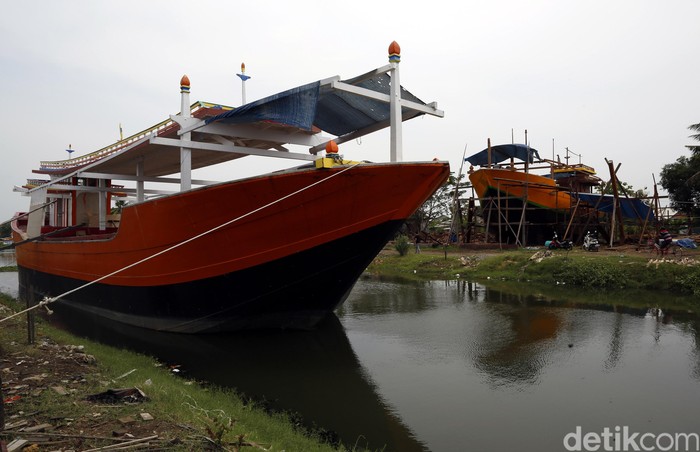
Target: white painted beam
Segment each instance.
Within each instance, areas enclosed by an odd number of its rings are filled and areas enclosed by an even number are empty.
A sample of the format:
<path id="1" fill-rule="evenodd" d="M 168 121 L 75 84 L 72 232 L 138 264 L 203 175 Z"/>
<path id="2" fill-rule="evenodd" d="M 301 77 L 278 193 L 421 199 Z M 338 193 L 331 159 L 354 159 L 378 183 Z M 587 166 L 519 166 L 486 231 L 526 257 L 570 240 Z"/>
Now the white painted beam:
<path id="1" fill-rule="evenodd" d="M 197 129 L 196 132 L 223 136 L 229 139 L 255 139 L 272 143 L 297 145 L 306 146 L 314 146 L 326 141 L 331 138 L 320 133 L 315 134 L 311 134 L 301 131 L 293 133 L 286 133 L 280 130 L 271 129 L 263 129 L 246 125 L 242 125 L 219 123 L 212 123 Z"/>
<path id="2" fill-rule="evenodd" d="M 312 161 L 317 158 L 311 155 L 289 152 L 283 152 L 240 146 L 234 146 L 193 141 L 188 144 L 189 149 L 196 149 L 212 151 L 233 153 L 238 154 L 290 159 L 299 160 Z M 173 139 L 158 137 L 152 137 L 149 143 L 159 145 L 181 147 L 181 140 Z"/>
<path id="3" fill-rule="evenodd" d="M 386 103 L 390 103 L 391 98 L 390 95 L 384 94 L 373 90 L 352 85 L 342 82 L 333 82 L 332 87 L 336 89 L 365 97 L 371 98 Z M 444 112 L 436 108 L 437 107 L 437 103 L 426 104 L 426 105 L 404 99 L 400 99 L 401 107 L 417 111 L 439 117 L 444 117 Z"/>
<path id="4" fill-rule="evenodd" d="M 172 183 L 178 184 L 181 182 L 179 178 L 154 177 L 146 176 L 138 176 L 122 174 L 113 174 L 90 172 L 80 173 L 79 177 L 98 179 L 105 179 L 143 182 Z M 222 182 L 220 181 L 194 179 L 191 181 L 193 185 L 210 185 Z M 56 186 L 61 187 L 61 184 Z"/>

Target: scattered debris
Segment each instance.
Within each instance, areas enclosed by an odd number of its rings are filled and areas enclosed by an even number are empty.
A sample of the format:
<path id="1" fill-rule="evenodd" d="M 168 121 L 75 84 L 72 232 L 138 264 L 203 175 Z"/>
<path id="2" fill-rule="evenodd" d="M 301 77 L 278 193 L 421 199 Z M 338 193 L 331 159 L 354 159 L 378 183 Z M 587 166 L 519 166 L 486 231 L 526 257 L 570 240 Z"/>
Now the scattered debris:
<path id="1" fill-rule="evenodd" d="M 21 396 L 17 395 L 15 395 L 4 399 L 3 401 L 5 404 L 9 404 L 19 400 L 21 399 Z"/>
<path id="2" fill-rule="evenodd" d="M 51 389 L 58 394 L 64 396 L 69 394 L 69 392 L 62 386 L 52 386 Z"/>
<path id="3" fill-rule="evenodd" d="M 7 430 L 11 430 L 20 429 L 28 425 L 28 421 L 25 419 L 23 419 L 16 422 L 8 423 L 5 424 L 5 429 Z"/>
<path id="4" fill-rule="evenodd" d="M 697 266 L 700 262 L 693 258 L 685 257 L 680 259 L 666 258 L 663 257 L 658 259 L 650 259 L 647 264 L 647 267 L 654 266 L 657 268 L 663 264 L 672 264 L 684 266 L 689 267 Z"/>
<path id="5" fill-rule="evenodd" d="M 144 392 L 135 387 L 133 388 L 110 389 L 101 393 L 90 395 L 86 397 L 86 400 L 93 402 L 97 402 L 109 404 L 126 403 L 139 403 L 147 401 L 148 399 Z"/>
<path id="6" fill-rule="evenodd" d="M 14 440 L 7 445 L 7 451 L 9 452 L 20 451 L 25 446 L 29 443 L 29 441 L 25 439 L 21 439 L 19 438 Z"/>
<path id="7" fill-rule="evenodd" d="M 22 431 L 27 432 L 40 432 L 48 430 L 52 430 L 54 427 L 50 424 L 46 423 L 42 423 L 31 427 L 23 428 Z"/>
<path id="8" fill-rule="evenodd" d="M 133 369 L 113 379 L 113 381 L 119 380 L 126 377 L 127 376 L 131 374 L 137 370 L 138 369 Z"/>
<path id="9" fill-rule="evenodd" d="M 528 261 L 533 261 L 537 263 L 539 263 L 543 260 L 547 258 L 553 257 L 554 253 L 550 250 L 543 250 L 537 252 L 530 257 Z"/>
<path id="10" fill-rule="evenodd" d="M 107 446 L 99 448 L 86 450 L 85 452 L 91 452 L 103 450 L 107 450 L 124 449 L 131 446 L 141 445 L 146 446 L 150 446 L 149 442 L 159 439 L 159 435 L 154 435 L 148 437 L 121 442 L 112 446 Z"/>
<path id="11" fill-rule="evenodd" d="M 459 259 L 462 265 L 469 268 L 473 268 L 479 265 L 479 258 L 476 256 L 471 255 L 473 256 L 461 256 Z"/>
<path id="12" fill-rule="evenodd" d="M 126 425 L 135 423 L 136 421 L 136 419 L 132 416 L 126 416 L 124 417 L 118 418 L 118 420 L 122 425 Z"/>
<path id="13" fill-rule="evenodd" d="M 94 357 L 81 345 L 59 345 L 46 336 L 39 336 L 36 343 L 29 345 L 17 340 L 7 340 L 0 344 L 0 402 L 4 412 L 2 418 L 4 426 L 0 433 L 0 450 L 17 452 L 88 450 L 171 450 L 177 448 L 185 450 L 205 450 L 211 447 L 209 442 L 192 434 L 200 429 L 188 428 L 156 413 L 151 414 L 144 404 L 129 406 L 130 403 L 147 401 L 146 395 L 139 388 L 117 389 L 121 385 L 115 385 L 110 376 L 101 374 Z M 77 409 L 64 412 L 53 410 L 39 411 L 42 396 L 51 400 L 60 398 L 62 404 L 75 405 Z M 113 398 L 113 405 L 86 401 L 87 395 L 100 390 Z M 16 321 L 10 328 L 21 330 L 25 326 Z M 91 390 L 92 385 L 104 384 L 102 389 Z M 15 332 L 2 327 L 0 334 Z M 149 381 L 144 387 L 153 387 L 153 381 Z M 8 309 L 0 303 L 0 311 Z"/>

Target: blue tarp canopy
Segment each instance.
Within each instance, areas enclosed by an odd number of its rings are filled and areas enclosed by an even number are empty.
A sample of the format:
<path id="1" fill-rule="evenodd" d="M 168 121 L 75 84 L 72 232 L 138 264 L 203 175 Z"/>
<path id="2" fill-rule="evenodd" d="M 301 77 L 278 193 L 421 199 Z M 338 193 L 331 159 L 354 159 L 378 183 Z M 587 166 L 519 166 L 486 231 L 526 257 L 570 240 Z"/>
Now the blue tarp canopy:
<path id="1" fill-rule="evenodd" d="M 642 200 L 633 198 L 619 198 L 621 212 L 623 217 L 628 218 L 638 218 L 651 221 L 655 219 L 653 212 L 650 207 L 644 204 Z M 581 200 L 586 202 L 594 207 L 598 205 L 596 210 L 612 214 L 613 210 L 614 195 L 587 194 L 581 193 L 571 195 L 577 196 Z"/>
<path id="2" fill-rule="evenodd" d="M 538 161 L 540 159 L 538 151 L 524 144 L 505 144 L 505 145 L 491 146 L 491 164 L 497 164 L 511 158 L 516 158 L 522 161 L 528 161 L 529 163 L 533 163 L 535 157 Z M 488 156 L 488 148 L 464 159 L 471 164 L 481 166 L 487 165 L 489 161 Z"/>
<path id="3" fill-rule="evenodd" d="M 335 89 L 318 81 L 301 86 L 252 102 L 230 111 L 207 119 L 207 123 L 218 122 L 240 124 L 267 121 L 311 131 L 314 126 L 323 131 L 337 136 L 341 136 L 356 131 L 375 126 L 388 126 L 390 115 L 388 103 L 349 92 Z M 386 73 L 359 80 L 351 79 L 342 82 L 355 86 L 369 89 L 384 94 L 389 94 L 391 77 Z M 423 114 L 419 111 L 403 108 L 402 117 L 404 121 Z M 424 105 L 427 105 L 402 87 L 401 92 L 402 98 Z"/>

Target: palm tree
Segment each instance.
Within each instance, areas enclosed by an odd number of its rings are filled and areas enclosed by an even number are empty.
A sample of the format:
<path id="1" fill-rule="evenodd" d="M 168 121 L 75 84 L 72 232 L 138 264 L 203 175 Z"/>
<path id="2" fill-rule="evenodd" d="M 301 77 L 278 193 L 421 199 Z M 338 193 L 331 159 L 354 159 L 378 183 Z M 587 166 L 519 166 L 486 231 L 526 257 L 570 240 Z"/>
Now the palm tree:
<path id="1" fill-rule="evenodd" d="M 688 127 L 688 129 L 699 133 L 697 133 L 689 136 L 689 138 L 691 138 L 697 141 L 700 141 L 700 127 L 700 123 L 692 125 Z M 696 154 L 700 153 L 700 145 L 687 145 L 686 147 L 694 154 Z"/>
<path id="2" fill-rule="evenodd" d="M 685 145 L 691 152 L 695 156 L 700 156 L 700 145 Z M 700 177 L 700 171 L 694 174 L 685 182 L 689 185 L 695 185 Z M 700 123 L 692 125 L 688 127 L 688 129 L 696 132 L 700 132 Z M 692 138 L 697 141 L 700 141 L 700 133 L 695 133 L 697 134 L 690 135 L 689 138 Z"/>
<path id="3" fill-rule="evenodd" d="M 682 211 L 688 210 L 688 206 L 693 206 L 694 211 L 700 210 L 700 145 L 685 145 L 691 152 L 691 156 L 682 156 L 677 159 L 676 162 L 664 165 L 660 173 L 661 179 L 661 186 L 668 191 L 671 199 L 671 206 L 677 210 Z M 700 124 L 700 123 L 688 126 L 688 129 L 695 132 L 700 132 Z M 696 141 L 700 141 L 700 133 L 695 133 L 689 137 Z"/>

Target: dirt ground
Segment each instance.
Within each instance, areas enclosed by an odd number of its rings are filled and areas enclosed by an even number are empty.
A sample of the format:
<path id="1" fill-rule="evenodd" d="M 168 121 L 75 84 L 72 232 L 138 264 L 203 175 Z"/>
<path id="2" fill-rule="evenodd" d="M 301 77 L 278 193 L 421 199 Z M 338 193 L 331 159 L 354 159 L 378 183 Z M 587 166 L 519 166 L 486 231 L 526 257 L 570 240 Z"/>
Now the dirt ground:
<path id="1" fill-rule="evenodd" d="M 0 451 L 48 451 L 89 450 L 107 446 L 111 449 L 116 446 L 155 450 L 205 450 L 209 447 L 201 432 L 191 427 L 155 417 L 149 412 L 142 393 L 132 387 L 121 393 L 109 389 L 121 389 L 116 381 L 103 381 L 93 356 L 85 353 L 81 346 L 55 344 L 47 339 L 41 339 L 32 346 L 14 341 L 8 344 L 0 344 L 0 381 L 2 385 L 0 411 Z M 68 398 L 73 408 L 57 415 L 55 410 L 41 408 L 39 397 L 45 403 L 47 391 L 52 398 Z M 88 393 L 88 382 L 97 382 L 105 389 L 92 394 Z M 20 328 L 15 324 L 2 328 Z M 0 304 L 0 310 L 8 310 Z M 89 401 L 89 395 L 96 395 Z M 185 444 L 188 438 L 193 442 Z"/>

